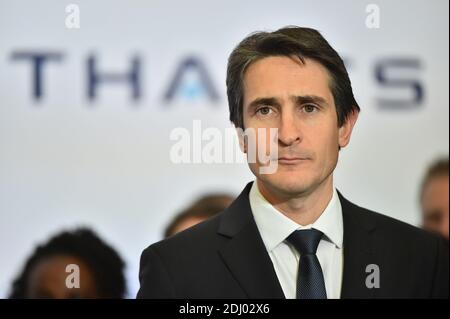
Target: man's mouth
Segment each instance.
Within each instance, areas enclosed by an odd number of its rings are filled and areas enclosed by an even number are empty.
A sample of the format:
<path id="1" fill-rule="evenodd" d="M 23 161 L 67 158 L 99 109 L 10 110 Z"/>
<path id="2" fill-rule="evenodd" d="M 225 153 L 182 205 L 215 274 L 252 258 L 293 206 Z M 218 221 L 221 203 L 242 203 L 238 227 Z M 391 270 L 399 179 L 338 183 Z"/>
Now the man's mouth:
<path id="1" fill-rule="evenodd" d="M 278 164 L 285 165 L 295 165 L 303 163 L 309 160 L 309 158 L 299 157 L 279 157 L 278 160 Z"/>

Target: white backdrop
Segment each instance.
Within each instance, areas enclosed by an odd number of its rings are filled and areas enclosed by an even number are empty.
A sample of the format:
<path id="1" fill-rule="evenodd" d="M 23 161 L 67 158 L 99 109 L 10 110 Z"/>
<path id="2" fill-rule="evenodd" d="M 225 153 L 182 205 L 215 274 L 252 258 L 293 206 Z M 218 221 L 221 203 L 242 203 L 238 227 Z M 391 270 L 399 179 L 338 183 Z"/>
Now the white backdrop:
<path id="1" fill-rule="evenodd" d="M 78 225 L 89 225 L 115 247 L 126 260 L 129 296 L 134 296 L 138 288 L 138 261 L 142 249 L 161 238 L 163 228 L 173 215 L 197 196 L 213 190 L 228 191 L 237 194 L 252 177 L 245 164 L 172 164 L 169 158 L 169 149 L 175 143 L 168 138 L 174 127 L 192 128 L 192 119 L 202 119 L 202 127 L 230 128 L 225 88 L 226 61 L 231 50 L 243 37 L 256 30 L 273 30 L 290 24 L 317 28 L 346 59 L 356 96 L 362 110 L 350 146 L 342 151 L 335 177 L 336 186 L 352 201 L 415 225 L 421 223 L 416 197 L 420 179 L 426 166 L 439 155 L 449 156 L 449 78 L 448 1 L 240 1 L 236 0 L 220 1 L 71 1 L 80 8 L 80 29 L 68 29 L 65 24 L 67 1 L 0 1 L 0 297 L 6 296 L 12 280 L 35 245 L 61 229 Z M 99 73 L 130 72 L 133 56 L 140 61 L 139 70 L 140 98 L 132 101 L 130 83 L 105 83 L 98 86 L 96 99 L 88 100 L 88 76 L 87 59 L 94 56 Z M 197 72 L 187 72 L 174 98 L 168 102 L 163 98 L 181 62 L 191 56 L 202 63 L 219 98 L 211 101 Z M 61 56 L 60 61 L 47 61 L 42 66 L 42 97 L 38 100 L 33 95 L 33 72 L 31 60 L 16 58 L 19 53 L 55 52 Z M 368 4 L 375 4 L 379 7 L 380 28 L 367 28 Z M 406 107 L 398 109 L 392 103 L 383 108 L 379 99 L 392 99 L 405 102 Z M 377 78 L 376 68 L 383 67 L 383 79 Z M 402 67 L 403 62 L 417 65 Z M 423 97 L 415 96 L 422 89 Z"/>

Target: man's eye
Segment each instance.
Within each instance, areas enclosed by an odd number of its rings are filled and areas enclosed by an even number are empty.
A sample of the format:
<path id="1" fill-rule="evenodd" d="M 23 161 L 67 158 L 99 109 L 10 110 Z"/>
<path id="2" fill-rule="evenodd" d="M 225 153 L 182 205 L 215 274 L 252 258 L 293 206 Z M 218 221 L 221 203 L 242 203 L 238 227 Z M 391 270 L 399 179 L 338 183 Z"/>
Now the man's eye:
<path id="1" fill-rule="evenodd" d="M 258 109 L 257 112 L 258 113 L 262 115 L 266 115 L 270 113 L 271 111 L 272 110 L 268 107 L 262 107 Z"/>
<path id="2" fill-rule="evenodd" d="M 303 110 L 307 113 L 311 113 L 316 111 L 317 109 L 317 107 L 315 105 L 311 104 L 307 104 L 303 106 Z"/>
<path id="3" fill-rule="evenodd" d="M 444 213 L 442 213 L 438 211 L 435 211 L 428 214 L 427 214 L 426 218 L 428 222 L 436 224 L 439 224 L 442 220 Z"/>

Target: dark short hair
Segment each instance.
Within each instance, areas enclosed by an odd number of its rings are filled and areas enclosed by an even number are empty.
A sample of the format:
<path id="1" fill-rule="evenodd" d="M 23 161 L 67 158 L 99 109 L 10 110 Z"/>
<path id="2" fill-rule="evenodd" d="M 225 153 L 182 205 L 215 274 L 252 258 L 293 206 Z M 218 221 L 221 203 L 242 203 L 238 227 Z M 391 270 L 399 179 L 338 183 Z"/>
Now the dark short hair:
<path id="1" fill-rule="evenodd" d="M 85 262 L 93 273 L 95 282 L 98 290 L 100 298 L 112 298 L 119 299 L 124 298 L 126 291 L 126 285 L 124 272 L 125 263 L 114 249 L 102 240 L 91 230 L 87 228 L 78 228 L 71 231 L 64 231 L 54 236 L 47 242 L 38 246 L 28 259 L 20 275 L 14 280 L 9 298 L 18 299 L 22 299 L 27 298 L 26 292 L 31 272 L 38 263 L 46 258 L 61 255 L 67 255 L 79 258 Z"/>
<path id="2" fill-rule="evenodd" d="M 316 29 L 293 26 L 289 26 L 273 32 L 257 32 L 250 35 L 240 42 L 230 55 L 228 62 L 226 83 L 231 122 L 237 127 L 244 129 L 243 122 L 243 80 L 246 69 L 254 62 L 267 57 L 276 56 L 297 57 L 301 63 L 305 63 L 305 59 L 315 60 L 327 69 L 330 76 L 330 81 L 329 85 L 335 102 L 339 128 L 343 125 L 351 112 L 361 111 L 354 97 L 349 77 L 343 61 L 339 55 Z"/>
<path id="3" fill-rule="evenodd" d="M 164 238 L 167 238 L 175 234 L 175 231 L 179 224 L 186 220 L 186 219 L 193 218 L 207 219 L 219 213 L 227 208 L 234 198 L 230 195 L 223 193 L 212 193 L 203 196 L 194 202 L 188 207 L 176 215 L 173 220 L 169 223 L 164 232 Z"/>
<path id="4" fill-rule="evenodd" d="M 419 197 L 421 201 L 422 200 L 425 187 L 427 186 L 430 181 L 436 178 L 444 176 L 449 176 L 449 159 L 447 158 L 441 158 L 436 160 L 428 167 L 428 168 L 422 180 Z"/>

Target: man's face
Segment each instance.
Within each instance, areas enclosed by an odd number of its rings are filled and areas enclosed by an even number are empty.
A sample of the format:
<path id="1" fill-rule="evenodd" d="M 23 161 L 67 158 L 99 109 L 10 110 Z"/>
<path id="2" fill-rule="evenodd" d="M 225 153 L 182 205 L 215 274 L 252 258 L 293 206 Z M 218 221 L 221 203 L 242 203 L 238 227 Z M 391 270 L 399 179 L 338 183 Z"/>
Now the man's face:
<path id="1" fill-rule="evenodd" d="M 423 227 L 428 230 L 438 233 L 448 239 L 449 237 L 449 176 L 440 176 L 430 180 L 426 185 L 423 191 L 422 201 L 423 223 Z"/>
<path id="2" fill-rule="evenodd" d="M 314 60 L 306 59 L 305 64 L 301 64 L 298 59 L 294 58 L 276 56 L 264 58 L 250 65 L 244 75 L 243 121 L 245 130 L 251 128 L 255 129 L 262 128 L 266 129 L 266 150 L 270 150 L 270 144 L 276 143 L 278 147 L 278 168 L 274 174 L 261 174 L 260 168 L 263 164 L 258 161 L 254 163 L 249 163 L 250 168 L 257 178 L 267 188 L 284 195 L 296 196 L 313 192 L 318 186 L 326 180 L 332 180 L 332 173 L 337 163 L 339 146 L 343 147 L 347 145 L 350 138 L 351 131 L 357 118 L 357 113 L 352 114 L 346 124 L 339 128 L 333 95 L 329 87 L 329 76 L 326 69 Z M 270 141 L 269 128 L 278 128 L 278 135 L 275 140 Z M 263 145 L 257 145 L 258 149 Z"/>

